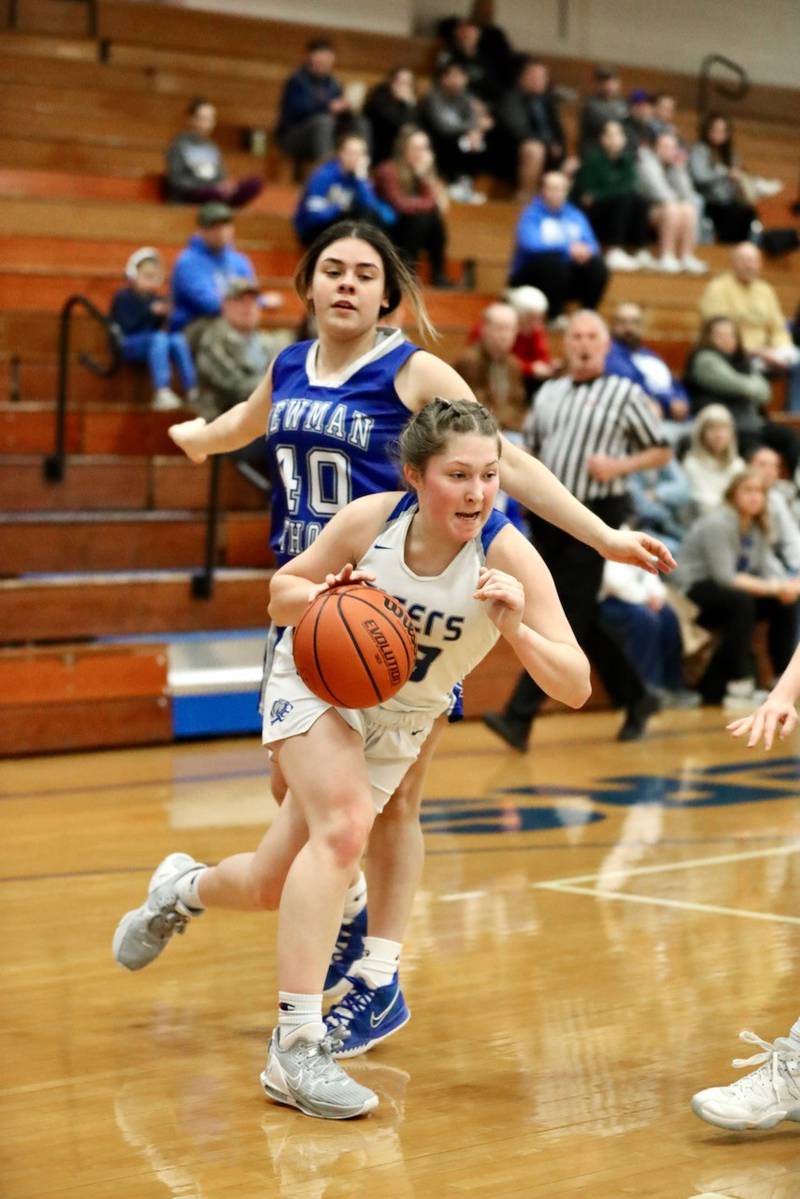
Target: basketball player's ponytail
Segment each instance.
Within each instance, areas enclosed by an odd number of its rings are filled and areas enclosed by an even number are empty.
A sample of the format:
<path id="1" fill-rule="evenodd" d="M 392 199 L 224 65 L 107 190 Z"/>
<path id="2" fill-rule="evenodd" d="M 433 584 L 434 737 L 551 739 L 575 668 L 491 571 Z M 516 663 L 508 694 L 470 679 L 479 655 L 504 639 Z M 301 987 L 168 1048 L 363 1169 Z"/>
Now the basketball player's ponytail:
<path id="1" fill-rule="evenodd" d="M 339 222 L 325 230 L 315 239 L 298 264 L 294 278 L 295 289 L 303 304 L 308 308 L 308 296 L 317 262 L 323 253 L 333 242 L 345 238 L 356 238 L 369 244 L 379 255 L 383 264 L 387 302 L 381 306 L 379 316 L 384 317 L 394 313 L 403 301 L 407 301 L 413 312 L 417 328 L 428 340 L 435 341 L 439 335 L 429 316 L 419 284 L 415 276 L 402 259 L 388 237 L 375 226 L 363 221 L 353 220 Z"/>
<path id="2" fill-rule="evenodd" d="M 481 404 L 473 400 L 448 400 L 436 397 L 408 422 L 400 436 L 398 450 L 398 457 L 401 468 L 408 465 L 423 474 L 430 458 L 443 452 L 450 436 L 471 433 L 496 438 L 499 458 L 501 453 L 501 441 L 497 422 L 493 414 Z"/>

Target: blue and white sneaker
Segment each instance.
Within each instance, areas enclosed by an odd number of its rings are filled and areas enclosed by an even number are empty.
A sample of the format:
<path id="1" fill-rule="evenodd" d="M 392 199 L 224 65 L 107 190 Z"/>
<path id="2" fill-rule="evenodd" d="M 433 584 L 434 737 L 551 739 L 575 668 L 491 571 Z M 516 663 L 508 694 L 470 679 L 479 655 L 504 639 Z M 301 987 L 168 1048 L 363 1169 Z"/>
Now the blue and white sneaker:
<path id="1" fill-rule="evenodd" d="M 334 1002 L 342 999 L 348 992 L 353 984 L 348 975 L 353 966 L 363 955 L 363 944 L 367 931 L 367 906 L 349 922 L 343 922 L 340 928 L 335 947 L 328 969 L 324 985 L 323 996 L 325 1000 Z"/>
<path id="2" fill-rule="evenodd" d="M 400 1030 L 410 1020 L 410 1012 L 399 985 L 399 974 L 395 974 L 392 982 L 382 987 L 375 988 L 357 975 L 347 979 L 350 988 L 342 1001 L 331 1009 L 324 1021 L 328 1032 L 343 1037 L 342 1043 L 336 1045 L 333 1053 L 336 1058 L 354 1057 L 365 1053 L 375 1045 Z"/>

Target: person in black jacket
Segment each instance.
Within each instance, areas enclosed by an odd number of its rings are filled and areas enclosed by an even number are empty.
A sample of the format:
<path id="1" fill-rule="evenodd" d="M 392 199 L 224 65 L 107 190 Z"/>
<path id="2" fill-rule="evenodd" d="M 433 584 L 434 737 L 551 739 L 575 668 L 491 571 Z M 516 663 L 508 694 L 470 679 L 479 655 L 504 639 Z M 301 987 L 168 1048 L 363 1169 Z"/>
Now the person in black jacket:
<path id="1" fill-rule="evenodd" d="M 275 133 L 277 141 L 285 153 L 296 162 L 320 163 L 332 155 L 336 142 L 346 129 L 363 134 L 367 131 L 363 119 L 353 114 L 348 100 L 339 81 L 334 77 L 335 51 L 332 43 L 327 38 L 315 38 L 308 43 L 305 63 L 286 80 L 280 102 L 279 118 Z"/>
<path id="2" fill-rule="evenodd" d="M 110 315 L 111 320 L 118 328 L 123 360 L 130 363 L 147 363 L 154 388 L 152 407 L 161 412 L 183 407 L 183 401 L 171 389 L 171 363 L 175 363 L 188 403 L 194 403 L 197 397 L 197 376 L 188 344 L 182 333 L 169 333 L 164 329 L 169 313 L 169 302 L 159 293 L 165 279 L 159 252 L 152 247 L 143 247 L 133 253 L 126 264 L 127 286 L 114 294 Z"/>
<path id="3" fill-rule="evenodd" d="M 418 125 L 418 104 L 415 89 L 414 75 L 410 68 L 400 66 L 393 69 L 385 81 L 379 84 L 370 92 L 365 104 L 364 113 L 370 124 L 372 135 L 372 162 L 375 166 L 392 157 L 394 145 L 402 127 Z"/>
<path id="4" fill-rule="evenodd" d="M 549 70 L 539 59 L 529 58 L 524 60 L 519 70 L 515 86 L 504 95 L 498 110 L 498 158 L 516 162 L 516 179 L 520 199 L 529 202 L 538 191 L 543 173 L 558 168 L 565 158 L 565 137 L 556 101 L 551 89 Z"/>

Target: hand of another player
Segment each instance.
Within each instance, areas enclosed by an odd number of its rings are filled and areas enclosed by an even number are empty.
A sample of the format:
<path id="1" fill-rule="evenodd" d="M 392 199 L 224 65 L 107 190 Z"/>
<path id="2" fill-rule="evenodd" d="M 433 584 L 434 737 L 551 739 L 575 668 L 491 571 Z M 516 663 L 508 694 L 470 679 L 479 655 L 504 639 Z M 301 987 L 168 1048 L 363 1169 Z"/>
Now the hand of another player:
<path id="1" fill-rule="evenodd" d="M 652 574 L 667 573 L 674 569 L 676 565 L 675 559 L 665 545 L 651 534 L 630 530 L 615 530 L 609 528 L 603 538 L 602 542 L 595 547 L 601 555 L 609 560 L 638 565 Z"/>
<path id="2" fill-rule="evenodd" d="M 609 482 L 621 474 L 619 460 L 612 456 L 600 452 L 589 456 L 587 463 L 587 471 L 593 479 L 602 482 Z"/>
<path id="3" fill-rule="evenodd" d="M 479 575 L 478 586 L 472 597 L 487 604 L 487 614 L 503 636 L 512 636 L 518 631 L 525 610 L 525 594 L 523 586 L 518 579 L 504 572 L 494 569 L 482 568 Z"/>
<path id="4" fill-rule="evenodd" d="M 200 464 L 206 461 L 208 454 L 199 447 L 198 436 L 206 427 L 205 418 L 199 417 L 192 420 L 182 422 L 169 427 L 168 434 L 173 441 L 186 455 L 193 463 Z"/>
<path id="5" fill-rule="evenodd" d="M 309 594 L 308 603 L 312 604 L 318 596 L 339 586 L 361 582 L 375 582 L 375 575 L 369 572 L 356 570 L 353 565 L 348 563 L 342 570 L 335 574 L 331 573 L 326 576 L 324 582 L 314 586 Z"/>
<path id="6" fill-rule="evenodd" d="M 781 699 L 773 694 L 754 712 L 748 716 L 739 718 L 726 726 L 728 731 L 735 737 L 741 737 L 749 733 L 747 748 L 754 748 L 763 736 L 764 746 L 768 751 L 772 746 L 776 731 L 780 728 L 779 736 L 782 741 L 794 730 L 798 723 L 798 715 L 794 704 L 790 701 Z"/>

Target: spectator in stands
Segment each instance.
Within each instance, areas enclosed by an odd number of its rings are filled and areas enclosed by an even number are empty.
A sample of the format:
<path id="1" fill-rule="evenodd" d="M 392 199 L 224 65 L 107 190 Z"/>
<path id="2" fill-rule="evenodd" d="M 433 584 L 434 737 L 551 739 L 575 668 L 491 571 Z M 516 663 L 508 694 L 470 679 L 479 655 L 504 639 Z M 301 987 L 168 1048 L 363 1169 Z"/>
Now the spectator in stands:
<path id="1" fill-rule="evenodd" d="M 541 194 L 522 212 L 518 224 L 509 282 L 511 287 L 530 285 L 540 288 L 547 297 L 552 318 L 561 316 L 565 303 L 574 299 L 584 308 L 596 308 L 607 285 L 608 272 L 592 228 L 583 212 L 567 201 L 568 180 L 562 172 L 550 172 L 545 175 Z"/>
<path id="2" fill-rule="evenodd" d="M 359 134 L 345 133 L 340 140 L 335 157 L 318 167 L 309 178 L 296 208 L 293 220 L 299 238 L 304 245 L 309 245 L 320 232 L 347 216 L 352 219 L 362 219 L 386 228 L 394 223 L 395 217 L 390 207 L 378 198 L 368 177 L 369 157 L 366 141 Z"/>
<path id="3" fill-rule="evenodd" d="M 587 147 L 574 184 L 574 195 L 590 221 L 598 240 L 604 245 L 606 266 L 613 271 L 630 271 L 639 269 L 641 262 L 638 256 L 645 248 L 648 238 L 648 205 L 637 189 L 636 157 L 628 148 L 623 124 L 610 120 L 604 126 L 598 142 Z M 633 252 L 627 254 L 625 246 Z"/>
<path id="4" fill-rule="evenodd" d="M 228 281 L 233 276 L 255 277 L 255 271 L 248 257 L 236 250 L 233 244 L 235 234 L 233 212 L 228 205 L 214 201 L 201 206 L 197 215 L 198 232 L 193 235 L 175 263 L 171 283 L 173 305 L 170 326 L 173 331 L 185 330 L 189 344 L 193 349 L 203 329 L 210 319 L 219 316 Z"/>
<path id="5" fill-rule="evenodd" d="M 680 144 L 677 127 L 675 120 L 677 108 L 675 97 L 669 93 L 662 92 L 656 94 L 653 99 L 652 133 L 653 139 L 664 133 L 669 133 L 674 135 Z"/>
<path id="6" fill-rule="evenodd" d="M 603 129 L 608 121 L 616 121 L 624 125 L 628 116 L 628 108 L 622 92 L 619 74 L 612 66 L 599 66 L 595 72 L 596 93 L 584 100 L 580 113 L 579 141 L 581 158 L 591 145 L 597 144 Z"/>
<path id="7" fill-rule="evenodd" d="M 539 59 L 527 58 L 522 61 L 514 87 L 505 93 L 497 109 L 497 144 L 500 155 L 510 165 L 515 155 L 518 199 L 528 204 L 538 191 L 544 171 L 558 168 L 564 160 L 566 140 L 560 118 L 556 99 L 551 89 L 549 70 Z"/>
<path id="8" fill-rule="evenodd" d="M 439 171 L 450 187 L 450 197 L 458 202 L 480 202 L 486 197 L 475 191 L 473 179 L 484 167 L 486 159 L 485 135 L 493 123 L 478 99 L 470 94 L 467 88 L 467 77 L 461 66 L 451 61 L 438 70 L 433 84 L 420 106 L 421 119 L 431 138 Z"/>
<path id="9" fill-rule="evenodd" d="M 376 86 L 368 95 L 364 109 L 364 114 L 369 122 L 371 130 L 372 161 L 375 166 L 392 157 L 397 137 L 403 127 L 418 124 L 419 117 L 414 75 L 410 68 L 400 66 L 391 71 L 386 80 Z"/>
<path id="10" fill-rule="evenodd" d="M 291 341 L 292 335 L 281 331 L 269 333 L 260 330 L 262 312 L 260 287 L 257 281 L 248 277 L 235 277 L 229 280 L 220 316 L 208 324 L 199 340 L 197 355 L 199 391 L 197 412 L 209 422 L 225 411 L 247 398 L 261 381 L 272 358 Z"/>
<path id="11" fill-rule="evenodd" d="M 744 468 L 731 479 L 725 494 L 725 504 L 697 519 L 684 540 L 675 580 L 699 608 L 698 623 L 719 633 L 720 641 L 698 686 L 706 703 L 720 704 L 729 710 L 749 709 L 762 700 L 756 693 L 756 675 L 752 647 L 756 620 L 768 621 L 768 650 L 775 676 L 787 666 L 796 642 L 798 583 L 788 578 L 770 550 L 765 486 L 758 471 Z"/>
<path id="12" fill-rule="evenodd" d="M 521 368 L 513 352 L 518 332 L 518 317 L 511 304 L 497 302 L 489 305 L 482 313 L 478 342 L 467 348 L 454 364 L 455 368 L 472 389 L 477 399 L 494 413 L 502 430 L 520 431 L 527 411 L 527 403 Z"/>
<path id="13" fill-rule="evenodd" d="M 513 353 L 521 368 L 527 394 L 529 401 L 543 381 L 551 377 L 557 367 L 552 358 L 545 328 L 548 306 L 547 298 L 540 289 L 528 286 L 507 289 L 505 297 L 518 316 L 518 334 L 513 346 Z"/>
<path id="14" fill-rule="evenodd" d="M 491 59 L 486 57 L 481 49 L 481 31 L 478 25 L 469 19 L 458 19 L 453 26 L 449 37 L 437 60 L 437 68 L 455 62 L 462 68 L 466 76 L 469 92 L 490 106 L 496 102 L 503 90 L 505 79 L 495 74 L 495 66 Z"/>
<path id="15" fill-rule="evenodd" d="M 727 317 L 718 316 L 706 321 L 702 327 L 697 344 L 687 362 L 685 381 L 695 413 L 712 403 L 722 404 L 730 411 L 735 424 L 740 453 L 746 454 L 758 445 L 766 444 L 777 450 L 786 462 L 790 475 L 794 474 L 798 460 L 798 445 L 795 433 L 788 427 L 767 421 L 763 412 L 771 397 L 769 381 L 753 368 L 751 360 L 744 350 L 737 325 Z"/>
<path id="16" fill-rule="evenodd" d="M 263 180 L 255 175 L 239 181 L 227 178 L 221 150 L 211 138 L 216 124 L 217 115 L 215 106 L 207 100 L 199 97 L 192 100 L 187 109 L 187 129 L 176 137 L 167 149 L 167 167 L 166 182 L 168 199 L 175 202 L 199 204 L 215 200 L 223 201 L 235 208 L 243 206 L 259 194 L 263 186 Z"/>
<path id="17" fill-rule="evenodd" d="M 447 190 L 437 176 L 430 140 L 426 132 L 413 126 L 407 126 L 398 134 L 392 159 L 381 164 L 375 172 L 375 186 L 377 194 L 394 212 L 397 218 L 390 231 L 393 240 L 410 266 L 416 269 L 420 255 L 424 252 L 430 262 L 433 286 L 450 287 L 445 271 L 446 231 L 443 217 L 448 205 Z"/>
<path id="18" fill-rule="evenodd" d="M 686 167 L 682 165 L 680 150 L 676 136 L 668 131 L 658 134 L 653 143 L 640 148 L 638 156 L 639 188 L 650 206 L 650 218 L 658 234 L 658 258 L 645 263 L 655 269 L 670 273 L 684 271 L 694 274 L 704 274 L 708 268 L 694 253 L 697 240 L 699 199 L 694 191 Z"/>
<path id="19" fill-rule="evenodd" d="M 662 539 L 673 554 L 677 553 L 683 538 L 689 526 L 693 512 L 692 495 L 688 478 L 680 463 L 674 457 L 660 468 L 639 472 L 629 477 L 629 488 L 636 527 L 645 529 Z"/>
<path id="20" fill-rule="evenodd" d="M 606 362 L 606 373 L 625 376 L 636 382 L 660 406 L 660 414 L 665 422 L 677 423 L 686 421 L 689 414 L 689 401 L 685 388 L 674 376 L 666 362 L 653 351 L 643 344 L 644 326 L 644 313 L 639 305 L 631 302 L 621 302 L 613 311 L 610 328 L 612 337 L 611 345 Z"/>
<path id="21" fill-rule="evenodd" d="M 628 115 L 625 120 L 624 125 L 629 149 L 635 153 L 642 144 L 652 140 L 654 130 L 653 126 L 654 110 L 653 96 L 645 88 L 633 89 L 628 98 Z"/>
<path id="22" fill-rule="evenodd" d="M 599 612 L 601 621 L 612 629 L 620 639 L 627 658 L 635 667 L 650 690 L 657 695 L 663 708 L 693 708 L 700 705 L 700 694 L 686 689 L 682 667 L 682 641 L 679 621 L 674 609 L 668 601 L 667 589 L 658 575 L 651 574 L 639 567 L 622 563 L 604 563 Z"/>
<path id="23" fill-rule="evenodd" d="M 767 494 L 767 508 L 769 520 L 770 544 L 773 552 L 790 576 L 800 576 L 800 524 L 783 489 L 780 477 L 781 459 L 777 452 L 765 445 L 755 449 L 749 457 L 749 466 L 760 474 Z M 787 479 L 784 483 L 794 497 L 794 489 Z"/>
<path id="24" fill-rule="evenodd" d="M 474 0 L 468 17 L 480 29 L 479 51 L 483 60 L 490 68 L 494 78 L 505 82 L 509 79 L 512 69 L 513 51 L 505 31 L 495 23 L 495 9 L 494 0 Z"/>
<path id="25" fill-rule="evenodd" d="M 168 411 L 183 407 L 183 402 L 171 389 L 171 363 L 176 367 L 189 404 L 194 404 L 197 398 L 197 377 L 188 344 L 181 333 L 165 331 L 170 308 L 168 301 L 161 293 L 164 281 L 164 271 L 160 256 L 153 247 L 141 247 L 129 257 L 125 270 L 128 285 L 113 296 L 110 317 L 119 330 L 122 358 L 128 363 L 147 363 L 153 386 L 152 408 L 159 411 Z"/>
<path id="26" fill-rule="evenodd" d="M 320 163 L 333 153 L 337 138 L 346 127 L 354 128 L 351 107 L 338 80 L 333 76 L 335 53 L 333 45 L 327 38 L 319 37 L 308 42 L 305 62 L 285 83 L 280 103 L 279 118 L 275 135 L 283 151 L 297 163 L 305 162 Z M 365 125 L 357 123 L 355 127 L 363 134 Z"/>
<path id="27" fill-rule="evenodd" d="M 705 214 L 713 223 L 717 240 L 723 243 L 736 243 L 748 238 L 757 215 L 754 205 L 754 191 L 751 181 L 742 169 L 734 152 L 732 126 L 729 118 L 712 112 L 703 122 L 699 140 L 692 146 L 689 157 L 689 169 L 694 186 L 703 198 Z"/>
<path id="28" fill-rule="evenodd" d="M 692 426 L 690 446 L 682 461 L 683 470 L 689 482 L 692 502 L 696 511 L 701 514 L 718 509 L 732 478 L 744 468 L 745 464 L 737 451 L 735 426 L 729 410 L 720 404 L 711 404 L 700 413 Z"/>
<path id="29" fill-rule="evenodd" d="M 700 312 L 705 320 L 715 316 L 725 316 L 736 322 L 745 351 L 761 369 L 779 371 L 794 367 L 800 359 L 800 352 L 793 343 L 776 291 L 761 275 L 763 260 L 760 250 L 750 242 L 744 242 L 734 248 L 731 254 L 731 269 L 710 281 L 700 300 Z"/>

